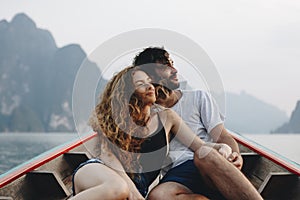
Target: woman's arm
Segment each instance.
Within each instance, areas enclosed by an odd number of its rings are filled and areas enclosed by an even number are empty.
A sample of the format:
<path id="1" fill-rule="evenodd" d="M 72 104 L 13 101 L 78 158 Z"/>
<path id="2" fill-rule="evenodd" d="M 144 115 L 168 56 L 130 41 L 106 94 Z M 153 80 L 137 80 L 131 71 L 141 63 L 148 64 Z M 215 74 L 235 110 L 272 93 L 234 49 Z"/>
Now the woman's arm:
<path id="1" fill-rule="evenodd" d="M 229 156 L 228 160 L 234 164 L 237 168 L 241 170 L 243 164 L 243 160 L 239 150 L 238 144 L 228 132 L 224 126 L 223 124 L 219 124 L 211 130 L 210 134 L 212 137 L 214 142 L 220 143 L 224 143 L 228 145 L 232 148 L 233 153 Z"/>
<path id="2" fill-rule="evenodd" d="M 109 167 L 115 171 L 125 180 L 128 185 L 130 192 L 129 196 L 129 200 L 138 199 L 144 200 L 144 199 L 137 189 L 135 185 L 125 171 L 124 167 L 123 166 L 117 157 L 111 152 L 110 148 L 107 147 L 107 144 L 103 143 L 101 146 L 101 151 L 100 158 L 105 164 L 105 165 Z"/>

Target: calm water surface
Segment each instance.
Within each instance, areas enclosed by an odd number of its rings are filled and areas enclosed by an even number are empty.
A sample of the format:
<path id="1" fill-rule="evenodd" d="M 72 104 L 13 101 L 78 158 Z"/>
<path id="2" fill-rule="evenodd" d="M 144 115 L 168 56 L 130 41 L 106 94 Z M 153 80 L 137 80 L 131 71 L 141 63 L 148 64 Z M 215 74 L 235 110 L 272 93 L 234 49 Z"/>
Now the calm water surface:
<path id="1" fill-rule="evenodd" d="M 245 134 L 244 136 L 267 148 L 276 153 L 277 154 L 279 154 L 300 165 L 300 134 L 298 133 L 296 134 L 255 134 L 249 135 L 251 134 Z"/>
<path id="2" fill-rule="evenodd" d="M 77 134 L 66 133 L 0 133 L 0 174 L 1 174 L 34 157 L 54 147 L 64 143 L 70 141 L 75 138 L 78 137 Z"/>

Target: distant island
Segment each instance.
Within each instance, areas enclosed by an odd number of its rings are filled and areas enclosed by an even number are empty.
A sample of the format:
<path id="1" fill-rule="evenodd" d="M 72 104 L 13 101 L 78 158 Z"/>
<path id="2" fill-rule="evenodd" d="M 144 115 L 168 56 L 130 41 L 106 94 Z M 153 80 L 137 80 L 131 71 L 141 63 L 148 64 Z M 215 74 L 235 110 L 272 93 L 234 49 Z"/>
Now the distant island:
<path id="1" fill-rule="evenodd" d="M 226 92 L 226 113 L 225 124 L 226 128 L 239 133 L 246 134 L 264 134 L 269 133 L 281 124 L 282 124 L 288 120 L 286 113 L 274 106 L 262 101 L 244 91 L 239 94 L 232 93 Z"/>
<path id="2" fill-rule="evenodd" d="M 285 123 L 284 124 L 273 131 L 271 132 L 274 133 L 300 133 L 300 99 L 297 103 L 295 108 L 294 111 L 293 111 L 289 121 Z"/>
<path id="3" fill-rule="evenodd" d="M 72 132 L 76 131 L 72 114 L 72 90 L 76 74 L 82 62 L 87 56 L 80 46 L 76 44 L 72 44 L 58 48 L 52 35 L 49 31 L 38 28 L 32 19 L 22 13 L 17 15 L 9 22 L 5 20 L 0 21 L 0 128 L 0 132 Z M 289 120 L 285 113 L 274 106 L 268 104 L 244 92 L 240 94 L 227 93 L 226 98 L 226 117 L 225 126 L 231 130 L 242 133 L 269 133 Z M 101 75 L 100 70 L 95 63 L 90 62 L 89 67 L 95 72 L 90 79 L 96 79 Z"/>

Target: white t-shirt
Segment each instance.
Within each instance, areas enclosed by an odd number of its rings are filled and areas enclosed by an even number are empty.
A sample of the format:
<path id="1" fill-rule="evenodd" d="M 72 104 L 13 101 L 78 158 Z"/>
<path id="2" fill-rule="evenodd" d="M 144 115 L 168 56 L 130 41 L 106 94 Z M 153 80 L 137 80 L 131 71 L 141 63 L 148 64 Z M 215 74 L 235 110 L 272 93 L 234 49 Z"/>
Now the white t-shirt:
<path id="1" fill-rule="evenodd" d="M 216 126 L 220 124 L 224 123 L 224 117 L 220 112 L 218 107 L 215 101 L 210 94 L 204 91 L 198 90 L 191 90 L 187 91 L 183 90 L 181 99 L 174 105 L 171 109 L 178 113 L 185 122 L 201 139 L 207 142 L 211 142 L 213 140 L 208 133 Z M 175 138 L 170 142 L 170 147 L 169 156 L 172 161 L 172 168 L 179 165 L 188 160 L 193 160 L 194 153 L 185 146 Z M 171 166 L 169 165 L 165 170 L 169 169 Z M 170 160 L 166 162 L 170 162 Z"/>

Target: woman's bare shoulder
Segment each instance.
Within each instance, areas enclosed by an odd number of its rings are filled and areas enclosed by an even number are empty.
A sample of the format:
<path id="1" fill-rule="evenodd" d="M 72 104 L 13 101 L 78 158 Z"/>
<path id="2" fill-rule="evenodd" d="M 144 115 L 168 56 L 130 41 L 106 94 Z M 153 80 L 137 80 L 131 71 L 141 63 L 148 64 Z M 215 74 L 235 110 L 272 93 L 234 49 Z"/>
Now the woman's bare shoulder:
<path id="1" fill-rule="evenodd" d="M 157 113 L 159 114 L 161 120 L 166 122 L 171 123 L 177 122 L 179 118 L 176 112 L 169 108 L 165 108 L 165 109 Z"/>

